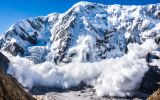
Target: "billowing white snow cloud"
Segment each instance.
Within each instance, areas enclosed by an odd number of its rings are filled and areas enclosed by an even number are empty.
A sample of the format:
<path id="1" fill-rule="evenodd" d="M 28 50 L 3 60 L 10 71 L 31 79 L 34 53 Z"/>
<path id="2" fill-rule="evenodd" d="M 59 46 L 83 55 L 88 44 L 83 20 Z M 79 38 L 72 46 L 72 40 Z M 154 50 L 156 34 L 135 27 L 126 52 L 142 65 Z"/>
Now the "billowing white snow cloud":
<path id="1" fill-rule="evenodd" d="M 54 64 L 51 62 L 45 62 L 41 64 L 35 64 L 31 61 L 25 58 L 22 58 L 18 56 L 16 57 L 10 55 L 4 52 L 3 52 L 10 60 L 11 61 L 10 66 L 7 72 L 19 80 L 18 81 L 24 86 L 30 88 L 34 85 L 53 86 L 63 88 L 67 88 L 71 87 L 76 86 L 82 81 L 84 81 L 91 85 L 95 87 L 97 95 L 100 96 L 108 95 L 113 96 L 124 96 L 129 95 L 129 92 L 137 88 L 143 77 L 145 73 L 148 69 L 148 66 L 146 61 L 145 58 L 148 52 L 152 52 L 153 50 L 157 48 L 156 42 L 155 44 L 153 40 L 148 40 L 141 45 L 137 44 L 129 44 L 128 47 L 129 52 L 123 56 L 119 58 L 102 60 L 103 61 L 91 63 L 71 63 L 64 65 L 58 66 Z"/>

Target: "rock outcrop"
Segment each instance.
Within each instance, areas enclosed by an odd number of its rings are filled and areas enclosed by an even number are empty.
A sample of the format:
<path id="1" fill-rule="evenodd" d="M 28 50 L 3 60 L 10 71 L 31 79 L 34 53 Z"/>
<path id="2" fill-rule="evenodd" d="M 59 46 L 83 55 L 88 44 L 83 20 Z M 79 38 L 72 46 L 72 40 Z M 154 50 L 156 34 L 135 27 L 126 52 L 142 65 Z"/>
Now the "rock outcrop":
<path id="1" fill-rule="evenodd" d="M 148 53 L 147 57 L 146 58 L 146 59 L 148 63 L 149 69 L 145 74 L 145 76 L 144 76 L 140 86 L 140 91 L 144 92 L 145 93 L 150 94 L 159 89 L 157 88 L 160 88 L 160 66 L 158 62 L 160 61 L 160 54 L 159 56 L 160 52 L 160 48 L 156 48 L 158 49 L 152 52 L 153 53 Z"/>
<path id="2" fill-rule="evenodd" d="M 11 76 L 7 74 L 6 73 L 7 68 L 9 63 L 9 61 L 0 51 L 0 100 L 35 100 L 31 95 L 24 91 L 20 84 L 18 83 L 16 79 Z"/>
<path id="3" fill-rule="evenodd" d="M 0 52 L 0 70 L 5 73 L 7 72 L 9 61 L 10 63 L 9 59 Z"/>
<path id="4" fill-rule="evenodd" d="M 160 89 L 159 89 L 152 94 L 152 95 L 147 98 L 147 100 L 160 100 Z"/>
<path id="5" fill-rule="evenodd" d="M 15 42 L 13 43 L 8 45 L 4 50 L 8 51 L 10 53 L 15 56 L 19 54 L 19 55 L 23 55 L 24 53 L 24 51 L 22 47 L 20 46 Z"/>
<path id="6" fill-rule="evenodd" d="M 142 92 L 150 94 L 154 92 L 152 91 L 156 91 L 160 86 L 160 69 L 156 66 L 150 66 L 149 70 L 146 72 L 141 84 L 140 89 Z"/>

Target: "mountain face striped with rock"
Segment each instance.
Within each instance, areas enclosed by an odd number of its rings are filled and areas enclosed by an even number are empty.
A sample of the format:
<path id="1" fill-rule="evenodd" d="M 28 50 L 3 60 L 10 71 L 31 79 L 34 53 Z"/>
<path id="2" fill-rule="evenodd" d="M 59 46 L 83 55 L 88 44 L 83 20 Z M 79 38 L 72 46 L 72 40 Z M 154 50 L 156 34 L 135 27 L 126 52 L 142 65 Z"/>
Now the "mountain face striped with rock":
<path id="1" fill-rule="evenodd" d="M 50 14 L 46 16 L 42 16 L 34 18 L 30 18 L 25 20 L 19 21 L 16 24 L 12 25 L 8 31 L 4 33 L 0 40 L 0 46 L 1 50 L 5 50 L 15 55 L 19 55 L 24 57 L 24 56 L 35 61 L 35 63 L 40 63 L 46 61 L 51 61 L 56 63 L 56 64 L 60 63 L 77 62 L 93 62 L 102 60 L 102 59 L 119 57 L 123 55 L 127 52 L 127 44 L 132 43 L 137 43 L 141 44 L 148 39 L 155 39 L 158 43 L 160 40 L 160 4 L 151 4 L 143 6 L 137 6 L 109 5 L 105 5 L 87 2 L 79 2 L 72 7 L 66 12 L 61 14 L 57 13 Z"/>

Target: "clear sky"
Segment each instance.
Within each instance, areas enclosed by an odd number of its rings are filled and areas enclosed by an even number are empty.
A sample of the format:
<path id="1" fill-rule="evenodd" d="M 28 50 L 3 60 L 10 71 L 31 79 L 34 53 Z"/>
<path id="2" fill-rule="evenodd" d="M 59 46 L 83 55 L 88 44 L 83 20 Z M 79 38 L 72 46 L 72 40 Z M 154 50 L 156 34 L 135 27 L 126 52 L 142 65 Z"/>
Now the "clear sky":
<path id="1" fill-rule="evenodd" d="M 68 9 L 74 4 L 82 0 L 0 0 L 0 33 L 4 32 L 5 31 L 14 23 L 18 20 L 26 19 L 27 18 L 37 16 L 46 15 L 50 13 L 57 12 L 64 12 Z M 132 5 L 140 5 L 149 4 L 160 3 L 160 0 L 84 0 L 86 1 L 95 2 L 105 4 L 115 4 Z"/>

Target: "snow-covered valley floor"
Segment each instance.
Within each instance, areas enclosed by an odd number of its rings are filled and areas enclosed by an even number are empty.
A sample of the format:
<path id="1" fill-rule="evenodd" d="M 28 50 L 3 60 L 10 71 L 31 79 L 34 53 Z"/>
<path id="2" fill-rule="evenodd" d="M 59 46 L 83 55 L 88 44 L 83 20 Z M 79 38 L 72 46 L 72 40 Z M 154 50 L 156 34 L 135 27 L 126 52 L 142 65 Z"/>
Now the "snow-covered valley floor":
<path id="1" fill-rule="evenodd" d="M 51 92 L 51 91 L 45 94 L 37 95 L 35 95 L 33 96 L 39 100 L 145 100 L 148 96 L 147 94 L 139 93 L 140 92 L 135 92 L 133 93 L 133 97 L 113 97 L 107 96 L 101 97 L 97 96 L 94 89 L 92 88 L 84 88 L 80 90 L 70 90 L 58 92 L 57 91 L 55 92 Z"/>

